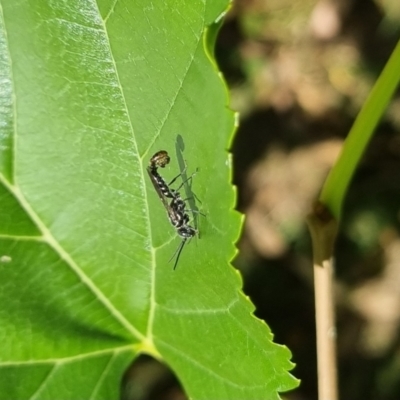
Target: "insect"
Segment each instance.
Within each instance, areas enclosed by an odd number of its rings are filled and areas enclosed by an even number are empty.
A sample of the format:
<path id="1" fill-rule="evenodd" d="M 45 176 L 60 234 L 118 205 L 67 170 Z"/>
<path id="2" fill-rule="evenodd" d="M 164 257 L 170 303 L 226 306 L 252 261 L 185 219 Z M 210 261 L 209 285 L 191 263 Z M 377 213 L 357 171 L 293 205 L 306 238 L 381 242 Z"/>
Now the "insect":
<path id="1" fill-rule="evenodd" d="M 167 212 L 171 224 L 177 229 L 185 225 L 189 222 L 189 218 L 186 212 L 186 204 L 180 195 L 179 190 L 186 181 L 179 186 L 177 190 L 170 189 L 170 185 L 172 185 L 181 174 L 177 175 L 168 185 L 158 172 L 156 168 L 160 167 L 164 168 L 170 161 L 170 158 L 167 152 L 162 150 L 156 153 L 150 160 L 147 170 L 153 185 Z M 167 202 L 170 198 L 170 203 Z"/>
<path id="2" fill-rule="evenodd" d="M 167 152 L 162 150 L 154 154 L 151 158 L 147 170 L 152 183 L 166 210 L 170 222 L 175 228 L 177 233 L 182 239 L 181 243 L 169 261 L 170 261 L 176 256 L 173 269 L 175 270 L 181 253 L 186 242 L 195 236 L 199 232 L 189 224 L 190 219 L 187 213 L 185 202 L 180 195 L 179 190 L 193 175 L 185 181 L 175 190 L 170 188 L 170 187 L 182 173 L 178 175 L 168 184 L 158 172 L 158 168 L 163 168 L 170 162 L 170 158 Z"/>

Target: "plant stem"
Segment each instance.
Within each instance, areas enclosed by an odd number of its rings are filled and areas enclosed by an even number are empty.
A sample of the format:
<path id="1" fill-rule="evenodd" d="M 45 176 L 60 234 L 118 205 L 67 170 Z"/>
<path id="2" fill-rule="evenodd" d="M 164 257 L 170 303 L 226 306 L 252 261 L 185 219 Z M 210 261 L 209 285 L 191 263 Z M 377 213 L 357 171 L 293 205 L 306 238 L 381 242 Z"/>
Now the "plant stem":
<path id="1" fill-rule="evenodd" d="M 337 222 L 323 205 L 319 203 L 307 220 L 311 234 L 313 246 L 313 252 L 315 299 L 316 321 L 317 351 L 318 377 L 318 386 L 319 400 L 338 400 L 337 385 L 336 338 L 334 303 L 334 284 L 333 251 L 337 228 Z"/>

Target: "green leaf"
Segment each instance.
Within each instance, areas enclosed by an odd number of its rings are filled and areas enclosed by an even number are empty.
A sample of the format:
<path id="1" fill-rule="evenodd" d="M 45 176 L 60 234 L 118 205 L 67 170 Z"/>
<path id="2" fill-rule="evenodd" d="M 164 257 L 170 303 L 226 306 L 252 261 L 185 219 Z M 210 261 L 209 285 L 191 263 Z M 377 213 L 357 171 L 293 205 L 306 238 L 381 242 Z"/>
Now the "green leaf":
<path id="1" fill-rule="evenodd" d="M 211 40 L 207 38 L 207 30 L 214 32 L 227 5 L 225 1 L 158 2 L 121 0 L 103 1 L 23 1 L 1 0 L 0 37 L 0 296 L 0 338 L 0 399 L 75 399 L 80 398 L 107 399 L 118 398 L 121 376 L 131 361 L 142 351 L 161 359 L 171 366 L 192 399 L 278 399 L 277 392 L 291 389 L 298 383 L 287 371 L 292 368 L 289 350 L 273 343 L 268 327 L 252 315 L 253 307 L 242 293 L 240 275 L 229 266 L 242 218 L 233 210 L 236 195 L 230 183 L 231 166 L 227 151 L 234 126 L 234 115 L 228 108 L 226 91 L 210 54 Z M 146 174 L 149 158 L 160 149 L 168 150 L 173 162 L 161 173 L 168 181 L 187 163 L 188 173 L 200 168 L 190 183 L 202 215 L 196 218 L 200 235 L 184 247 L 176 271 L 168 261 L 180 242 Z"/>

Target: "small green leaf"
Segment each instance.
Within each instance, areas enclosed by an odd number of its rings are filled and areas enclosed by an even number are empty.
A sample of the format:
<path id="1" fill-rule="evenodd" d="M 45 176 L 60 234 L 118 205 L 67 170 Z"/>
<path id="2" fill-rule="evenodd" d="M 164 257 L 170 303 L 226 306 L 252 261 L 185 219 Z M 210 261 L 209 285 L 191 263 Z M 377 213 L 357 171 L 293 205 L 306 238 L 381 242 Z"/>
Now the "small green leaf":
<path id="1" fill-rule="evenodd" d="M 103 1 L 42 1 L 38 2 L 1 0 L 0 43 L 0 277 L 0 335 L 3 339 L 0 354 L 0 399 L 38 399 L 117 398 L 123 372 L 138 353 L 144 352 L 164 360 L 175 372 L 192 399 L 278 399 L 277 392 L 292 389 L 297 382 L 287 371 L 292 368 L 289 350 L 273 343 L 268 327 L 252 315 L 253 307 L 241 292 L 241 278 L 230 266 L 242 220 L 233 210 L 236 195 L 230 183 L 231 166 L 227 151 L 234 126 L 234 113 L 228 109 L 226 90 L 211 58 L 207 27 L 213 32 L 227 5 L 225 1 L 158 2 L 121 0 Z M 176 271 L 169 260 L 180 242 L 145 171 L 151 156 L 161 148 L 168 151 L 173 161 L 162 173 L 167 181 L 188 164 L 187 176 L 199 168 L 189 185 L 200 213 L 196 219 L 200 235 L 184 247 Z"/>

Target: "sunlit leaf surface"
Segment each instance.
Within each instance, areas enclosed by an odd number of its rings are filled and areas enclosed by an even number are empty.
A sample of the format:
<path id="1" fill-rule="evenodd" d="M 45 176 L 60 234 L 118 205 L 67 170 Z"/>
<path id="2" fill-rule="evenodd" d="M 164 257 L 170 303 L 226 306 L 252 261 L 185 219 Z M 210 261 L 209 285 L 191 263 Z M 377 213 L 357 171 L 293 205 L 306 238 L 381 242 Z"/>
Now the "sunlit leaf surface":
<path id="1" fill-rule="evenodd" d="M 140 351 L 163 359 L 175 372 L 192 399 L 274 399 L 297 384 L 287 371 L 291 367 L 288 350 L 271 342 L 272 336 L 266 325 L 252 317 L 253 306 L 240 292 L 241 279 L 230 265 L 242 218 L 232 210 L 236 196 L 230 183 L 231 167 L 227 151 L 234 126 L 234 115 L 228 108 L 227 92 L 210 56 L 212 37 L 226 5 L 225 1 L 156 2 L 123 0 L 101 1 L 28 1 L 0 0 L 0 338 L 0 399 L 118 399 L 121 375 Z M 168 150 L 172 163 L 161 172 L 168 181 L 187 165 L 186 176 L 199 169 L 183 190 L 192 206 L 200 211 L 193 222 L 200 234 L 184 247 L 176 271 L 170 259 L 180 242 L 145 171 L 153 153 L 161 149 Z"/>

